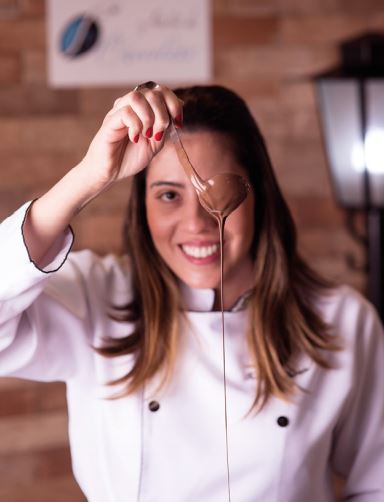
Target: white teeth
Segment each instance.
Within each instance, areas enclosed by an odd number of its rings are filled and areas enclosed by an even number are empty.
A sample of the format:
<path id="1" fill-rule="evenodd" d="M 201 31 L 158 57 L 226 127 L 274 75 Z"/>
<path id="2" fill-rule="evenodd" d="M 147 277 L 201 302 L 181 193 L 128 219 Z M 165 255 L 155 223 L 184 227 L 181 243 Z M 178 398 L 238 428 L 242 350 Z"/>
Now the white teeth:
<path id="1" fill-rule="evenodd" d="M 218 251 L 219 247 L 216 243 L 215 245 L 207 246 L 196 246 L 182 245 L 182 249 L 186 254 L 195 258 L 205 258 L 214 254 Z"/>

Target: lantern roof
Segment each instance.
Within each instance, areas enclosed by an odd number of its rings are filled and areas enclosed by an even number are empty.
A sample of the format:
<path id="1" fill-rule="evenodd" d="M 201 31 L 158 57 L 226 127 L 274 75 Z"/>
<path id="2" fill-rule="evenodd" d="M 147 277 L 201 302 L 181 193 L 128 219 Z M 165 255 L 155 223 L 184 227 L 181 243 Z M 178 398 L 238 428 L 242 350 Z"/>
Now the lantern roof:
<path id="1" fill-rule="evenodd" d="M 341 43 L 339 48 L 341 57 L 340 65 L 324 73 L 317 76 L 317 78 L 384 78 L 384 34 L 376 32 L 367 32 L 358 37 L 352 38 Z"/>

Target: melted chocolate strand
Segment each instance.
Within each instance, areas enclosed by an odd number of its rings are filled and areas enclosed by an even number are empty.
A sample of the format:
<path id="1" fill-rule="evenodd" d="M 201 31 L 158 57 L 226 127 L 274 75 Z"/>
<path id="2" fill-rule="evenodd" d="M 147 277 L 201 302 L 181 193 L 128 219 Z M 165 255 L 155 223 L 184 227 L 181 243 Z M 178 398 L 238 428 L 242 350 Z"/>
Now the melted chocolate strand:
<path id="1" fill-rule="evenodd" d="M 229 173 L 220 173 L 207 180 L 201 178 L 193 167 L 183 146 L 178 132 L 172 119 L 171 118 L 170 129 L 170 137 L 173 142 L 180 163 L 195 189 L 200 203 L 217 221 L 219 226 L 220 242 L 220 294 L 222 338 L 223 375 L 224 397 L 225 446 L 226 450 L 227 483 L 228 493 L 228 501 L 231 502 L 229 453 L 228 440 L 227 386 L 226 377 L 225 325 L 224 324 L 224 289 L 223 282 L 224 260 L 223 239 L 224 241 L 224 227 L 227 216 L 235 210 L 245 199 L 251 187 L 246 180 L 237 174 Z"/>

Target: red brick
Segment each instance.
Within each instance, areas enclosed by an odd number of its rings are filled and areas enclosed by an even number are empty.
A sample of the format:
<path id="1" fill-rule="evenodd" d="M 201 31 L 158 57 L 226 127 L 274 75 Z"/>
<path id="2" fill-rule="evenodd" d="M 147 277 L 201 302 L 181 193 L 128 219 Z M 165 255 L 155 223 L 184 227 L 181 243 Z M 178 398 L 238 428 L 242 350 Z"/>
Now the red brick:
<path id="1" fill-rule="evenodd" d="M 320 136 L 319 125 L 315 111 L 310 108 L 297 108 L 280 105 L 276 102 L 268 101 L 262 102 L 258 99 L 248 99 L 250 108 L 260 127 L 265 137 L 270 140 L 277 138 L 281 138 L 297 140 L 319 140 Z"/>
<path id="2" fill-rule="evenodd" d="M 2 19 L 4 19 L 13 18 L 21 14 L 21 9 L 20 2 L 17 0 L 0 0 L 0 11 Z"/>
<path id="3" fill-rule="evenodd" d="M 18 453 L 14 454 L 12 453 L 5 456 L 0 456 L 0 477 L 2 481 L 1 486 L 7 485 L 11 486 L 16 484 L 20 485 L 39 480 L 43 482 L 51 477 L 66 476 L 70 477 L 72 473 L 70 456 L 68 446 L 44 450 L 36 450 L 29 452 Z"/>
<path id="4" fill-rule="evenodd" d="M 252 100 L 268 101 L 275 102 L 279 98 L 280 92 L 280 87 L 276 79 L 270 78 L 272 79 L 239 80 L 228 75 L 226 78 L 216 78 L 213 83 L 227 87 L 240 95 L 248 103 Z"/>
<path id="5" fill-rule="evenodd" d="M 66 445 L 68 441 L 67 426 L 67 415 L 63 412 L 51 412 L 49 413 L 20 416 L 7 417 L 0 420 L 0 436 L 2 439 L 0 443 L 0 456 L 15 452 L 27 452 L 36 449 L 47 449 L 59 447 Z"/>
<path id="6" fill-rule="evenodd" d="M 280 13 L 285 15 L 290 14 L 300 14 L 324 12 L 333 12 L 339 10 L 340 8 L 339 4 L 341 0 L 277 0 L 278 5 Z"/>
<path id="7" fill-rule="evenodd" d="M 346 265 L 345 258 L 335 259 L 328 256 L 313 258 L 310 250 L 301 254 L 313 268 L 324 277 L 337 285 L 346 284 L 356 289 L 366 296 L 366 278 L 364 273 L 353 271 Z M 325 234 L 323 238 L 327 238 Z"/>
<path id="8" fill-rule="evenodd" d="M 86 500 L 72 476 L 66 476 L 62 477 L 54 477 L 43 482 L 39 479 L 32 482 L 23 484 L 19 483 L 10 485 L 6 484 L 0 485 L 0 500 L 8 502 L 52 502 L 53 500 L 56 502 L 86 502 Z"/>
<path id="9" fill-rule="evenodd" d="M 15 186 L 11 190 L 8 188 L 4 189 L 0 188 L 0 222 L 7 217 L 13 212 L 24 202 L 28 200 L 28 190 L 24 187 L 19 187 L 15 182 Z"/>
<path id="10" fill-rule="evenodd" d="M 45 13 L 45 0 L 0 0 L 0 12 L 2 20 L 7 19 L 18 19 L 28 17 L 43 17 Z"/>
<path id="11" fill-rule="evenodd" d="M 277 17 L 244 17 L 222 16 L 216 16 L 213 23 L 214 33 L 214 47 L 219 47 L 222 49 L 228 47 L 243 46 L 250 46 L 274 43 L 277 39 L 279 23 Z"/>
<path id="12" fill-rule="evenodd" d="M 280 81 L 279 87 L 278 98 L 277 102 L 275 102 L 276 106 L 282 106 L 286 108 L 303 109 L 310 109 L 314 113 L 317 108 L 317 102 L 314 81 L 305 79 L 301 80 L 290 80 Z"/>
<path id="13" fill-rule="evenodd" d="M 278 179 L 285 194 L 291 197 L 300 197 L 304 195 L 316 197 L 327 197 L 331 198 L 333 195 L 322 146 L 318 141 L 300 140 L 267 140 L 267 142 L 276 173 Z"/>
<path id="14" fill-rule="evenodd" d="M 10 389 L 14 389 L 14 391 L 17 391 L 17 389 L 22 389 L 26 385 L 26 381 L 21 379 L 10 377 L 1 377 L 0 380 L 0 392 L 4 390 L 6 391 Z M 30 383 L 29 381 L 28 384 Z"/>
<path id="15" fill-rule="evenodd" d="M 9 84 L 15 84 L 19 83 L 21 74 L 20 57 L 16 54 L 2 53 L 0 56 L 0 85 Z"/>
<path id="16" fill-rule="evenodd" d="M 125 210 L 127 203 L 127 196 L 128 182 L 125 180 L 119 182 L 103 193 L 95 199 L 86 208 L 87 217 L 100 216 L 112 216 L 120 218 Z"/>
<path id="17" fill-rule="evenodd" d="M 47 79 L 47 69 L 46 52 L 37 50 L 24 50 L 22 56 L 23 54 L 22 63 L 22 77 L 24 85 L 35 84 L 42 84 L 46 85 Z"/>
<path id="18" fill-rule="evenodd" d="M 365 3 L 360 0 L 214 0 L 213 5 L 214 13 L 219 14 L 246 15 L 268 15 L 272 14 L 287 15 L 295 14 L 298 15 L 318 13 L 352 12 L 361 13 L 378 11 L 383 8 L 382 0 L 367 0 Z"/>
<path id="19" fill-rule="evenodd" d="M 76 236 L 74 249 L 90 248 L 96 252 L 102 255 L 110 253 L 120 253 L 122 246 L 121 232 L 123 217 L 123 213 L 113 214 L 90 214 L 87 207 L 73 222 L 73 226 Z"/>
<path id="20" fill-rule="evenodd" d="M 78 111 L 78 93 L 74 90 L 52 90 L 41 84 L 36 84 L 28 86 L 23 85 L 4 87 L 0 87 L 0 104 L 1 116 L 41 115 L 71 113 L 76 114 Z"/>
<path id="21" fill-rule="evenodd" d="M 0 417 L 21 414 L 34 413 L 58 410 L 66 410 L 66 396 L 64 384 L 58 383 L 53 383 L 37 384 L 34 382 L 28 382 L 16 392 L 12 389 L 4 390 L 0 390 Z"/>
<path id="22" fill-rule="evenodd" d="M 39 49 L 45 49 L 45 23 L 39 19 L 37 20 L 18 20 L 0 21 L 0 51 L 6 50 Z"/>
<path id="23" fill-rule="evenodd" d="M 361 292 L 365 293 L 366 282 L 365 273 L 361 270 L 355 270 L 350 268 L 347 262 L 347 255 L 353 256 L 357 264 L 363 266 L 365 262 L 365 255 L 364 250 L 348 233 L 344 226 L 336 229 L 328 228 L 326 230 L 318 228 L 314 229 L 307 228 L 299 233 L 299 247 L 303 254 L 309 262 L 313 263 L 315 267 L 330 278 L 340 283 L 346 283 L 358 288 Z"/>
<path id="24" fill-rule="evenodd" d="M 375 31 L 378 30 L 382 32 L 383 30 L 384 32 L 384 8 L 382 8 L 379 12 L 379 10 L 372 13 L 367 24 L 365 28 L 367 30 Z"/>
<path id="25" fill-rule="evenodd" d="M 297 44 L 318 43 L 323 45 L 331 42 L 335 43 L 339 43 L 347 38 L 358 36 L 367 24 L 367 20 L 360 15 L 353 16 L 339 13 L 339 14 L 310 16 L 288 16 L 281 19 L 280 31 L 282 43 Z"/>
<path id="26" fill-rule="evenodd" d="M 340 225 L 338 228 L 328 228 L 326 233 L 322 228 L 306 228 L 301 234 L 300 239 L 300 245 L 308 250 L 310 250 L 313 257 L 322 257 L 327 256 L 333 259 L 344 260 L 346 253 L 352 251 L 356 253 L 359 258 L 363 258 L 363 250 L 353 239 L 349 234 L 347 230 L 344 226 Z"/>
<path id="27" fill-rule="evenodd" d="M 60 152 L 60 154 L 54 151 L 50 153 L 37 152 L 32 154 L 24 151 L 18 152 L 6 152 L 1 155 L 2 161 L 1 184 L 2 189 L 7 190 L 11 190 L 16 187 L 28 187 L 45 183 L 54 183 L 68 171 L 78 163 L 81 158 L 79 155 L 73 152 L 64 153 Z"/>
<path id="28" fill-rule="evenodd" d="M 79 120 L 76 116 L 69 116 L 67 117 L 60 116 L 56 117 L 35 117 L 0 119 L 0 136 L 2 140 L 0 143 L 0 152 L 3 152 L 22 149 L 26 152 L 81 152 L 85 153 L 92 138 L 100 125 L 99 121 L 88 119 Z"/>
<path id="29" fill-rule="evenodd" d="M 216 77 L 221 78 L 229 77 L 241 80 L 243 79 L 288 78 L 308 76 L 312 76 L 333 66 L 338 62 L 338 52 L 336 48 L 329 47 L 291 46 L 283 46 L 279 47 L 271 46 L 264 47 L 238 48 L 218 51 L 215 59 Z"/>
<path id="30" fill-rule="evenodd" d="M 213 10 L 216 15 L 220 14 L 243 15 L 266 15 L 278 12 L 278 0 L 213 0 Z"/>
<path id="31" fill-rule="evenodd" d="M 79 108 L 81 113 L 85 115 L 93 115 L 98 116 L 101 120 L 113 106 L 115 100 L 128 92 L 133 87 L 128 87 L 126 88 L 87 88 L 79 89 L 78 93 L 79 99 Z"/>
<path id="32" fill-rule="evenodd" d="M 362 14 L 366 14 L 367 12 L 376 13 L 383 10 L 383 4 L 382 0 L 338 0 L 338 5 L 340 10 L 344 12 L 354 12 Z"/>
<path id="33" fill-rule="evenodd" d="M 342 228 L 344 225 L 344 211 L 337 207 L 336 203 L 332 198 L 316 197 L 309 197 L 305 194 L 301 196 L 290 197 L 289 204 L 292 214 L 297 225 L 302 229 L 311 228 L 309 229 L 320 228 L 336 228 L 334 227 Z"/>
<path id="34" fill-rule="evenodd" d="M 37 17 L 44 18 L 46 13 L 46 0 L 23 0 L 21 3 L 22 7 L 22 11 L 23 17 Z"/>

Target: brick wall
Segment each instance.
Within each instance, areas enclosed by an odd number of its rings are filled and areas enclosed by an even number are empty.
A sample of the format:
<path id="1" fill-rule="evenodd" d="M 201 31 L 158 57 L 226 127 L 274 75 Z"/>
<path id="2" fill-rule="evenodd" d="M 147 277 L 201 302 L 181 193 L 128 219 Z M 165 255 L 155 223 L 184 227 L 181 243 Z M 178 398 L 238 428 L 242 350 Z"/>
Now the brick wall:
<path id="1" fill-rule="evenodd" d="M 362 250 L 349 236 L 343 225 L 343 213 L 334 204 L 321 139 L 311 76 L 328 68 L 338 61 L 337 45 L 340 41 L 369 29 L 384 30 L 384 5 L 382 0 L 214 0 L 214 82 L 229 86 L 240 93 L 247 100 L 265 135 L 281 186 L 294 215 L 298 227 L 302 252 L 319 271 L 332 278 L 351 284 L 364 292 L 365 279 L 362 273 L 348 269 L 344 257 L 351 252 L 361 263 L 364 258 Z M 138 82 L 127 82 L 126 88 L 51 90 L 46 85 L 45 5 L 43 0 L 0 0 L 0 220 L 25 201 L 42 193 L 80 159 L 103 116 L 116 98 Z M 64 390 L 61 385 L 28 383 L 7 379 L 0 382 L 0 499 L 9 502 L 20 500 L 50 500 L 54 489 L 56 500 L 83 500 L 71 480 L 67 446 Z M 90 205 L 75 221 L 76 248 L 90 247 L 101 253 L 120 250 L 121 211 L 125 203 L 125 186 L 120 184 Z"/>

